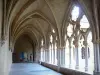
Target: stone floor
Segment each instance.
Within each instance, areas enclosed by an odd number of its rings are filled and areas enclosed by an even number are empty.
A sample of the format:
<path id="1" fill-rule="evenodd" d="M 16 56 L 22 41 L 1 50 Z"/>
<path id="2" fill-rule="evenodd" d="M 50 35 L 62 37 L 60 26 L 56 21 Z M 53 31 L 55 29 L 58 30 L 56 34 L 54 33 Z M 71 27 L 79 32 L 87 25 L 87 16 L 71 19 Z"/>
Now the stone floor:
<path id="1" fill-rule="evenodd" d="M 15 63 L 17 64 L 13 64 L 10 72 L 9 75 L 63 75 L 61 74 L 56 72 L 50 69 L 40 65 L 36 63 Z"/>

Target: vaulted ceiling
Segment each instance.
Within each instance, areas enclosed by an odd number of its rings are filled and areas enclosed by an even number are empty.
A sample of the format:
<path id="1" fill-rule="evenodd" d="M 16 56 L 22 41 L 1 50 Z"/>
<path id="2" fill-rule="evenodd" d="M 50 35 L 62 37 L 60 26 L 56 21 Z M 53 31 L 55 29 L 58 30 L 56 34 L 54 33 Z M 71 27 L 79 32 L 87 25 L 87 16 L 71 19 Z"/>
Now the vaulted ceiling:
<path id="1" fill-rule="evenodd" d="M 62 31 L 65 24 L 64 23 L 66 15 L 71 7 L 70 5 L 71 5 L 73 1 L 77 1 L 75 0 L 5 0 L 6 5 L 7 9 L 6 7 L 7 17 L 7 22 L 9 26 L 10 31 L 10 35 L 14 42 L 15 41 L 20 37 L 20 36 L 24 34 L 29 34 L 27 35 L 33 39 L 31 40 L 36 40 L 34 41 L 37 45 L 41 39 L 42 38 L 45 42 L 47 35 L 48 37 L 49 32 L 53 29 L 55 30 L 56 34 L 59 38 L 60 39 L 61 39 Z M 88 0 L 90 4 L 86 5 L 87 7 L 91 7 L 91 3 L 90 0 Z M 80 3 L 84 1 L 82 0 L 76 0 L 80 2 Z M 91 11 L 92 11 L 93 10 L 89 8 L 88 10 Z M 90 12 L 90 13 L 91 14 L 93 12 Z M 85 4 L 86 0 L 84 2 Z"/>

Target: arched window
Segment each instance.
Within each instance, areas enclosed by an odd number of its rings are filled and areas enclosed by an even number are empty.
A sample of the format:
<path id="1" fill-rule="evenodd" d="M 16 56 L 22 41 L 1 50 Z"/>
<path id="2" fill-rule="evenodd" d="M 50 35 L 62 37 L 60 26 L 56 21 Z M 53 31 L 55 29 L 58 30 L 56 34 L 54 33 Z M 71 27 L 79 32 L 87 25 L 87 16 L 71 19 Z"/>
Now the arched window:
<path id="1" fill-rule="evenodd" d="M 93 56 L 94 58 L 93 51 L 92 36 L 91 34 L 92 34 L 89 21 L 88 20 L 86 16 L 82 10 L 77 6 L 74 6 L 72 10 L 70 16 L 71 14 L 71 18 L 69 15 L 70 19 L 69 17 L 70 20 L 68 21 L 69 23 L 66 30 L 67 30 L 67 35 L 68 39 L 72 39 L 69 43 L 68 45 L 70 46 L 69 49 L 69 65 L 74 66 L 71 68 L 76 68 L 76 66 L 78 70 L 79 69 L 81 71 L 88 71 L 89 73 L 90 69 L 93 71 L 93 63 L 94 61 Z M 65 60 L 65 64 L 66 64 L 68 60 Z M 69 46 L 66 46 L 66 49 L 68 49 L 67 47 Z M 68 59 L 67 57 L 64 59 Z M 89 33 L 90 30 L 91 33 Z M 65 57 L 67 55 L 66 53 Z M 81 14 L 80 12 L 81 10 Z M 87 35 L 88 33 L 88 37 Z M 71 50 L 70 48 L 71 46 Z"/>
<path id="2" fill-rule="evenodd" d="M 86 28 L 86 29 L 90 27 L 89 23 L 85 15 L 84 14 L 80 22 L 80 27 L 81 29 Z"/>
<path id="3" fill-rule="evenodd" d="M 83 30 L 81 31 L 86 32 L 89 27 L 90 29 L 90 25 L 85 15 L 83 15 L 82 19 L 80 21 L 80 30 Z"/>

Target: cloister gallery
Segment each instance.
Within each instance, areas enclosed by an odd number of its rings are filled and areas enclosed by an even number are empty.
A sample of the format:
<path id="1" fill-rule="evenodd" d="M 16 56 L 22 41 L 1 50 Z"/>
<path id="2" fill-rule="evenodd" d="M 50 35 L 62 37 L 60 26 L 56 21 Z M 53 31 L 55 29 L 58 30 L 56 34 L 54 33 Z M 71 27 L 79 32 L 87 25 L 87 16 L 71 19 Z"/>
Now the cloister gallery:
<path id="1" fill-rule="evenodd" d="M 100 35 L 99 31 L 100 27 L 100 1 L 98 0 L 0 0 L 0 75 L 30 75 L 100 75 Z M 40 69 L 41 64 L 43 68 Z M 32 71 L 35 70 L 36 68 L 36 71 Z M 33 67 L 31 66 L 34 65 Z M 26 66 L 27 68 L 24 67 Z M 46 70 L 43 69 L 45 68 Z M 56 70 L 54 71 L 51 70 Z"/>

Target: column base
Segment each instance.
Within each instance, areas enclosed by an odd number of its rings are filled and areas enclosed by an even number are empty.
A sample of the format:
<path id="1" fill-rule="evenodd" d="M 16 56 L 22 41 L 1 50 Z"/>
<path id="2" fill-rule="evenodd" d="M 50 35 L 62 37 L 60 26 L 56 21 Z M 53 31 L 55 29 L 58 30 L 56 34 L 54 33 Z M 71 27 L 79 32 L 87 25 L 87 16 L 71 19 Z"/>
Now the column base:
<path id="1" fill-rule="evenodd" d="M 93 75 L 100 75 L 100 72 L 95 72 L 95 70 Z"/>

